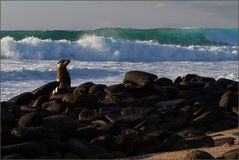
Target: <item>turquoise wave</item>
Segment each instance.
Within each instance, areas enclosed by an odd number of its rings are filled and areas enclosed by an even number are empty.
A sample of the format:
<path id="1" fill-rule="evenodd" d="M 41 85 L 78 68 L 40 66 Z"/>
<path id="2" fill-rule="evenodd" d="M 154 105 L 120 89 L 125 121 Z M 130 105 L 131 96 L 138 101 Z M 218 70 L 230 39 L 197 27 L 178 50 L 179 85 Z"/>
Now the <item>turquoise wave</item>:
<path id="1" fill-rule="evenodd" d="M 186 28 L 188 29 L 180 28 L 167 28 L 145 29 L 121 28 L 99 28 L 101 29 L 91 30 L 70 31 L 62 30 L 40 31 L 1 31 L 1 38 L 8 36 L 12 37 L 16 40 L 20 40 L 29 37 L 36 37 L 40 39 L 44 39 L 59 40 L 64 39 L 72 41 L 75 41 L 81 38 L 85 35 L 93 35 L 107 37 L 111 37 L 114 39 L 127 40 L 131 40 L 136 41 L 134 40 L 145 41 L 153 41 L 157 42 L 161 44 L 167 44 L 190 45 L 238 45 L 238 29 L 236 28 L 231 29 L 227 28 Z"/>

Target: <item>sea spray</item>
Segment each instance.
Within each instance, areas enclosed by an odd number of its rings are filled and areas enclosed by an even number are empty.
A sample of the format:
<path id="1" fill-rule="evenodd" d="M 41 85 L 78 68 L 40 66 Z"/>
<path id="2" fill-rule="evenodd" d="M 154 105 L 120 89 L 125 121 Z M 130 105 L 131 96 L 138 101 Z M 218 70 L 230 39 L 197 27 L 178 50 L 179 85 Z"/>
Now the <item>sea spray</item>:
<path id="1" fill-rule="evenodd" d="M 76 41 L 72 41 L 64 39 L 58 40 L 46 39 L 42 39 L 35 37 L 27 37 L 20 40 L 16 40 L 12 37 L 3 37 L 1 40 L 1 58 L 6 59 L 16 59 L 55 60 L 65 58 L 76 60 L 87 61 L 131 61 L 133 62 L 138 61 L 142 62 L 159 61 L 212 61 L 233 60 L 237 60 L 238 56 L 238 46 L 215 45 L 211 46 L 190 45 L 186 46 L 178 45 L 161 44 L 152 40 L 145 41 L 139 40 L 123 40 L 115 39 L 111 37 L 107 37 L 91 35 L 85 35 Z"/>

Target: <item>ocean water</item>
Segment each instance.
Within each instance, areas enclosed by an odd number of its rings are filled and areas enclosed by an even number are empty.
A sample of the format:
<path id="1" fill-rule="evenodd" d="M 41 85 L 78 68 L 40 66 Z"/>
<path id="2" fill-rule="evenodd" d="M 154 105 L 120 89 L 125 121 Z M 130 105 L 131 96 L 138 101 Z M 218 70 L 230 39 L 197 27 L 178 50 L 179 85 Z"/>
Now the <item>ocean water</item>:
<path id="1" fill-rule="evenodd" d="M 132 70 L 140 70 L 153 73 L 161 77 L 166 77 L 174 79 L 178 76 L 183 76 L 189 73 L 194 73 L 203 76 L 207 76 L 217 78 L 226 78 L 238 81 L 238 29 L 188 28 L 181 28 L 147 29 L 107 28 L 101 28 L 103 29 L 79 31 L 1 31 L 1 101 L 6 100 L 22 92 L 31 91 L 40 86 L 48 82 L 55 80 L 56 68 L 56 64 L 59 59 L 66 58 L 71 59 L 71 63 L 67 66 L 72 79 L 72 85 L 75 86 L 87 81 L 91 81 L 95 83 L 103 83 L 109 85 L 122 82 L 123 77 L 125 72 Z"/>

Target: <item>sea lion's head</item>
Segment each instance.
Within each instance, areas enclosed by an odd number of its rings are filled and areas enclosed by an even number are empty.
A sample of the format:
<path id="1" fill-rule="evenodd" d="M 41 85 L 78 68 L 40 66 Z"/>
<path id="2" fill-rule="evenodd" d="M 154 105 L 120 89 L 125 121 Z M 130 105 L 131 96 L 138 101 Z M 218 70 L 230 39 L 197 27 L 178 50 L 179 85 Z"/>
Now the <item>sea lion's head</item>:
<path id="1" fill-rule="evenodd" d="M 57 68 L 66 68 L 67 66 L 70 62 L 70 60 L 68 59 L 61 59 L 63 60 L 59 60 L 57 64 Z"/>

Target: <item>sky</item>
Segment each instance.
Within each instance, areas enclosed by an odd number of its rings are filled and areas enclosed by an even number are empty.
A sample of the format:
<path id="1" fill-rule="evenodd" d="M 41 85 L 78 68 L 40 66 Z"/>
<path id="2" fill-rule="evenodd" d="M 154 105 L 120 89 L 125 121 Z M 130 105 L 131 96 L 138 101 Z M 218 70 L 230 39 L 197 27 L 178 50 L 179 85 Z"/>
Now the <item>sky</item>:
<path id="1" fill-rule="evenodd" d="M 70 30 L 93 29 L 105 27 L 118 27 L 141 28 L 157 28 L 168 27 L 172 28 L 183 27 L 231 28 L 238 28 L 238 1 L 210 1 L 120 1 L 51 1 L 1 1 L 1 30 L 52 30 L 56 29 L 63 30 Z"/>

